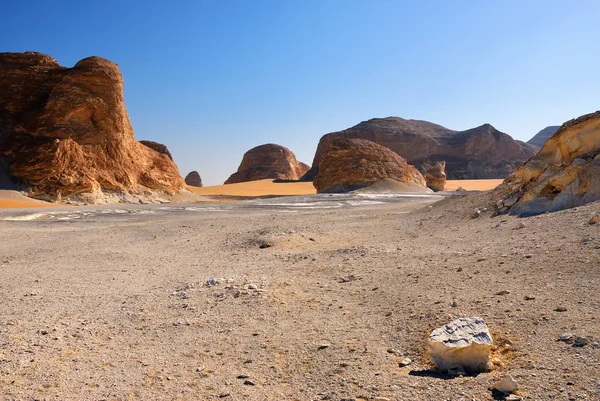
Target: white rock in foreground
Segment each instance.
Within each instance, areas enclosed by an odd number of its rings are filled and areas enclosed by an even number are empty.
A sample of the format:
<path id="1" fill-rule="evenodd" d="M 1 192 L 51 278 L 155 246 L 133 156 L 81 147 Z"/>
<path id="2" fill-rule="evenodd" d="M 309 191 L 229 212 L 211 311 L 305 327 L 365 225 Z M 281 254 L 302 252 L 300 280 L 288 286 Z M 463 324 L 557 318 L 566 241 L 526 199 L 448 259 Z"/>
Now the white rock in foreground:
<path id="1" fill-rule="evenodd" d="M 428 340 L 427 346 L 430 357 L 440 371 L 454 370 L 461 367 L 468 373 L 476 373 L 486 371 L 488 367 L 493 340 L 485 323 L 481 317 L 473 317 L 471 318 L 460 318 L 444 326 L 434 330 L 431 334 Z"/>

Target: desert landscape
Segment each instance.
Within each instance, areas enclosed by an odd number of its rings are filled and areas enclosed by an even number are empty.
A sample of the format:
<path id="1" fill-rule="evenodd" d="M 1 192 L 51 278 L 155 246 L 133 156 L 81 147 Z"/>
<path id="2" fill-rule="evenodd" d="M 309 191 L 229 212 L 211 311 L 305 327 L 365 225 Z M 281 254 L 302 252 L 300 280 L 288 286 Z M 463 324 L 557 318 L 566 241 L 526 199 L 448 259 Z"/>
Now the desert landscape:
<path id="1" fill-rule="evenodd" d="M 598 35 L 598 5 L 587 3 L 585 13 L 563 4 L 500 6 L 492 2 L 424 5 L 419 2 L 280 2 L 143 3 L 94 3 L 10 5 L 0 29 L 14 48 L 0 51 L 0 401 L 101 400 L 479 401 L 600 400 L 600 112 L 592 95 L 597 92 L 592 48 Z"/>

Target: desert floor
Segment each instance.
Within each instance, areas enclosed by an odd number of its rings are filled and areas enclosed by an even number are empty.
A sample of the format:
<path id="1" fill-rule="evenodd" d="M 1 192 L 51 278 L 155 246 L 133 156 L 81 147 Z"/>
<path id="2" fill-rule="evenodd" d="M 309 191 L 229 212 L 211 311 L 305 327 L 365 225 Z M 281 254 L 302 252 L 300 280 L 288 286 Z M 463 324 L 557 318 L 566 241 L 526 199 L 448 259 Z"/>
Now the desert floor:
<path id="1" fill-rule="evenodd" d="M 445 198 L 385 196 L 323 195 L 190 205 L 129 205 L 0 211 L 0 400 L 216 400 L 480 400 L 503 399 L 489 389 L 498 378 L 510 373 L 520 383 L 520 395 L 527 400 L 600 400 L 600 225 L 588 225 L 591 214 L 600 212 L 600 203 L 536 217 L 490 216 L 489 210 L 473 220 L 472 213 L 489 202 L 488 193 Z M 487 321 L 498 347 L 494 354 L 503 361 L 497 370 L 471 377 L 451 377 L 435 372 L 424 352 L 424 341 L 431 330 L 461 316 L 481 316 Z M 566 331 L 587 338 L 589 343 L 579 348 L 556 339 Z M 407 367 L 398 365 L 405 356 L 414 361 Z"/>

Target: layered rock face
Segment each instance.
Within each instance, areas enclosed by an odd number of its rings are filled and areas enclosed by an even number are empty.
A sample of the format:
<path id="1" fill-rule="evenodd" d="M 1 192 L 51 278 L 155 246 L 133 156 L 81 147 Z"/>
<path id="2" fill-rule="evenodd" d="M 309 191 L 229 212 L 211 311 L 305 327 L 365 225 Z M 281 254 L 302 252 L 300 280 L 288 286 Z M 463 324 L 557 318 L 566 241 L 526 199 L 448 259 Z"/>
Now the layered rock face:
<path id="1" fill-rule="evenodd" d="M 325 135 L 321 138 L 310 171 L 302 178 L 307 181 L 315 178 L 318 172 L 320 160 L 334 140 L 342 138 L 351 139 L 355 138 L 369 140 L 389 148 L 423 171 L 422 166 L 427 163 L 446 161 L 446 173 L 449 179 L 467 179 L 504 178 L 514 171 L 517 166 L 534 154 L 534 150 L 522 142 L 513 140 L 510 136 L 499 131 L 488 124 L 465 131 L 454 131 L 426 121 L 408 120 L 396 117 L 387 117 L 368 120 L 346 130 Z"/>
<path id="2" fill-rule="evenodd" d="M 244 154 L 242 161 L 236 173 L 232 174 L 224 183 L 227 184 L 266 179 L 298 180 L 301 177 L 308 171 L 309 166 L 297 160 L 293 152 L 282 146 L 275 144 L 264 144 L 251 149 Z"/>
<path id="3" fill-rule="evenodd" d="M 551 137 L 547 140 L 540 151 L 521 166 L 494 191 L 499 213 L 508 212 L 519 215 L 531 215 L 578 206 L 600 199 L 600 111 L 567 122 Z"/>
<path id="4" fill-rule="evenodd" d="M 150 148 L 161 154 L 163 154 L 170 158 L 169 159 L 173 160 L 173 158 L 166 145 L 152 141 L 146 140 L 140 140 L 139 142 L 145 146 Z"/>
<path id="5" fill-rule="evenodd" d="M 191 171 L 185 178 L 185 183 L 190 186 L 199 187 L 203 187 L 203 185 L 200 174 L 196 171 Z"/>
<path id="6" fill-rule="evenodd" d="M 423 169 L 425 173 L 426 186 L 434 191 L 444 191 L 446 183 L 445 161 L 439 161 L 432 164 L 424 164 Z"/>
<path id="7" fill-rule="evenodd" d="M 337 139 L 330 144 L 326 152 L 320 160 L 319 171 L 313 182 L 318 193 L 346 192 L 366 187 L 386 178 L 390 178 L 403 183 L 420 185 L 424 187 L 426 183 L 422 175 L 414 166 L 410 165 L 401 157 L 389 149 L 371 141 L 360 139 Z"/>
<path id="8" fill-rule="evenodd" d="M 52 57 L 38 53 L 22 53 L 0 53 L 0 156 L 8 166 L 10 175 L 29 187 L 31 196 L 54 199 L 58 196 L 103 190 L 119 192 L 142 191 L 146 188 L 174 191 L 182 187 L 183 181 L 176 166 L 170 158 L 136 142 L 124 104 L 123 91 L 123 80 L 117 65 L 100 57 L 91 57 L 81 60 L 72 68 L 61 67 Z"/>
<path id="9" fill-rule="evenodd" d="M 530 139 L 527 143 L 536 150 L 541 149 L 545 143 L 547 139 L 554 135 L 558 130 L 561 126 L 548 126 L 537 133 L 534 137 Z"/>

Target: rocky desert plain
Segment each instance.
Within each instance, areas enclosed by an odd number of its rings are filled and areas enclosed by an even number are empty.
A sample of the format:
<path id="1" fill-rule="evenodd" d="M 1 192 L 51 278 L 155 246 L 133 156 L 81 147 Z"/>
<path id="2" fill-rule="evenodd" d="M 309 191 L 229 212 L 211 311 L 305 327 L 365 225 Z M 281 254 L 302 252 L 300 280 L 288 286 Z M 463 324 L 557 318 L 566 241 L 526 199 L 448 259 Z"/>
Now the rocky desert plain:
<path id="1" fill-rule="evenodd" d="M 89 57 L 66 69 L 46 54 L 0 52 L 0 400 L 428 400 L 600 400 L 600 112 L 582 115 L 561 125 L 544 128 L 526 144 L 486 124 L 466 131 L 455 131 L 429 122 L 392 117 L 372 119 L 322 137 L 310 166 L 299 161 L 291 150 L 277 144 L 261 144 L 247 152 L 224 186 L 203 186 L 201 172 L 191 171 L 184 179 L 166 145 L 136 139 L 124 104 L 123 79 L 117 65 L 100 57 Z"/>

